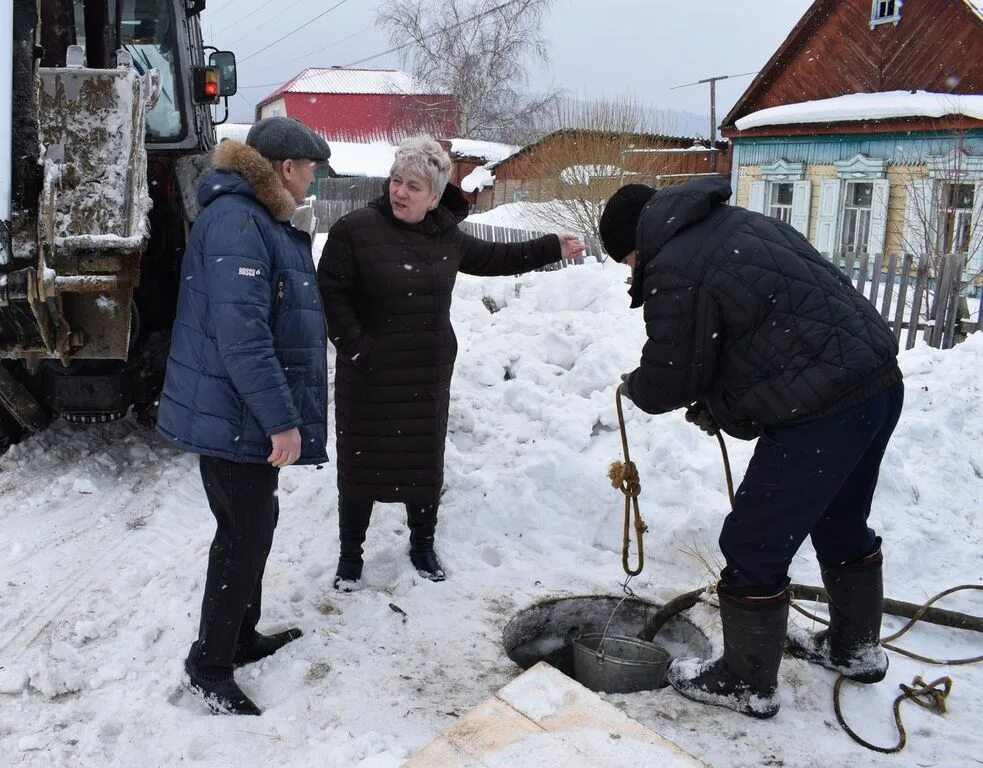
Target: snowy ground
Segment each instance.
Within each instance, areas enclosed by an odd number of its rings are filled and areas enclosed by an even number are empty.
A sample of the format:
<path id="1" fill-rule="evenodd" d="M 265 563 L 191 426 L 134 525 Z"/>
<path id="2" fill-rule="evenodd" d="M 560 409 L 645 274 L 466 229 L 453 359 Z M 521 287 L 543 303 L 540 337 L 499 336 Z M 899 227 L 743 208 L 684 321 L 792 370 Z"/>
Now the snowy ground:
<path id="1" fill-rule="evenodd" d="M 264 630 L 299 624 L 307 634 L 272 658 L 238 673 L 242 686 L 267 711 L 258 719 L 213 717 L 180 688 L 181 661 L 195 633 L 205 561 L 213 527 L 192 456 L 180 454 L 131 421 L 86 428 L 59 423 L 0 459 L 0 766 L 237 766 L 393 768 L 519 673 L 500 648 L 501 629 L 514 613 L 546 596 L 619 593 L 621 497 L 605 479 L 608 463 L 621 456 L 613 394 L 620 373 L 635 366 L 643 335 L 641 315 L 628 310 L 622 266 L 591 264 L 514 279 L 460 279 L 453 312 L 461 349 L 453 390 L 439 548 L 450 576 L 444 585 L 421 581 L 409 565 L 402 509 L 380 504 L 368 536 L 365 590 L 345 596 L 330 588 L 338 544 L 334 468 L 289 468 L 282 473 L 281 523 L 266 572 Z M 944 718 L 907 703 L 902 709 L 911 743 L 901 756 L 876 755 L 857 746 L 838 728 L 830 705 L 834 675 L 791 658 L 782 663 L 780 715 L 761 722 L 684 700 L 670 690 L 606 697 L 628 713 L 716 768 L 751 766 L 973 766 L 982 761 L 983 666 L 935 667 L 893 656 L 887 681 L 845 693 L 845 714 L 869 740 L 890 745 L 895 737 L 889 711 L 900 682 L 949 674 L 956 680 Z M 983 571 L 983 334 L 949 352 L 919 347 L 901 357 L 907 383 L 907 407 L 885 460 L 872 520 L 885 539 L 886 590 L 890 597 L 917 602 L 958 582 L 980 584 Z M 646 570 L 632 585 L 641 596 L 660 602 L 711 579 L 705 562 L 719 561 L 715 540 L 728 505 L 717 445 L 676 414 L 654 418 L 628 408 L 629 440 L 642 477 L 642 511 L 648 523 Z M 952 658 L 980 654 L 980 637 L 920 625 L 905 643 L 930 655 Z M 796 581 L 818 584 L 817 567 L 804 549 L 791 574 Z M 983 600 L 978 592 L 952 598 L 943 606 L 983 615 Z M 732 461 L 739 476 L 752 445 L 731 440 Z M 718 640 L 716 616 L 702 607 L 692 617 Z M 504 308 L 490 315 L 484 295 Z"/>

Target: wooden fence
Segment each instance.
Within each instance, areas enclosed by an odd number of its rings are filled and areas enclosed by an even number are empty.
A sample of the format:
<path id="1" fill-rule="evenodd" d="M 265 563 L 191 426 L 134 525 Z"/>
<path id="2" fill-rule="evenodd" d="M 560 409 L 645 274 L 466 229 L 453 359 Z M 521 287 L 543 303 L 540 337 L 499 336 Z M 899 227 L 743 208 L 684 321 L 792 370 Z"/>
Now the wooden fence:
<path id="1" fill-rule="evenodd" d="M 851 281 L 860 293 L 871 301 L 891 327 L 900 343 L 904 334 L 904 348 L 913 348 L 919 330 L 929 345 L 939 348 L 950 348 L 969 333 L 983 329 L 983 301 L 971 312 L 966 298 L 961 295 L 965 258 L 958 255 L 944 255 L 934 267 L 927 258 L 904 254 L 892 254 L 886 257 L 882 254 L 842 253 L 833 255 L 832 261 Z"/>
<path id="2" fill-rule="evenodd" d="M 459 227 L 462 231 L 474 237 L 492 242 L 519 242 L 544 236 L 549 233 L 540 231 L 517 229 L 463 221 Z M 602 261 L 605 257 L 602 251 L 600 241 L 595 237 L 589 237 L 584 239 L 587 249 L 586 253 L 571 262 L 563 261 L 553 264 L 536 271 L 552 271 L 561 269 L 574 264 L 585 264 L 585 257 L 593 257 L 598 261 Z"/>
<path id="3" fill-rule="evenodd" d="M 385 178 L 365 177 L 345 177 L 341 178 L 322 178 L 317 181 L 317 198 L 314 207 L 318 222 L 317 232 L 326 233 L 336 221 L 348 213 L 364 206 L 381 195 Z"/>

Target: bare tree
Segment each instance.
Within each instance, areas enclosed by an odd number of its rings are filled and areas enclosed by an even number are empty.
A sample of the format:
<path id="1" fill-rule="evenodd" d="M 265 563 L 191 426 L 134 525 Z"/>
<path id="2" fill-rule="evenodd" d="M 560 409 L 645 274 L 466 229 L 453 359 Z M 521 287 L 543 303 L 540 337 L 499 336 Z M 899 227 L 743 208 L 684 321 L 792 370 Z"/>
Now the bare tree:
<path id="1" fill-rule="evenodd" d="M 527 65 L 536 60 L 544 66 L 548 61 L 547 48 L 540 31 L 542 20 L 555 0 L 387 0 L 380 7 L 378 22 L 388 30 L 394 45 L 403 46 L 403 57 L 413 74 L 440 91 L 454 96 L 460 110 L 460 134 L 470 138 L 514 141 L 533 115 L 551 107 L 557 99 L 556 91 L 533 97 L 522 94 L 528 82 Z"/>
<path id="2" fill-rule="evenodd" d="M 530 149 L 518 176 L 526 180 L 535 180 L 535 197 L 541 201 L 551 201 L 540 212 L 540 218 L 557 228 L 595 237 L 603 205 L 618 188 L 629 183 L 644 183 L 657 187 L 664 187 L 685 179 L 688 174 L 678 173 L 680 142 L 669 139 L 673 127 L 667 122 L 659 126 L 652 113 L 631 96 L 618 99 L 594 99 L 566 100 L 559 103 L 552 117 L 553 123 L 557 127 L 548 140 Z"/>

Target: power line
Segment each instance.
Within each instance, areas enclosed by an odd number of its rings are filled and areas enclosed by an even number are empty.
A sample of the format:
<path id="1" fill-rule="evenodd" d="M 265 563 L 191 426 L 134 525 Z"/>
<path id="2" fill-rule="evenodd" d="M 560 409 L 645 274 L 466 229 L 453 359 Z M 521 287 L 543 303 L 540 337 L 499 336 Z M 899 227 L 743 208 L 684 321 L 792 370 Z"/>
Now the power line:
<path id="1" fill-rule="evenodd" d="M 272 19 L 268 19 L 239 36 L 239 41 L 268 26 Z M 285 8 L 274 11 L 282 17 L 287 12 L 305 0 L 295 0 L 295 2 Z M 232 28 L 253 15 L 253 12 L 249 12 L 235 22 L 224 29 L 227 33 Z"/>
<path id="2" fill-rule="evenodd" d="M 444 27 L 428 35 L 423 36 L 420 41 L 424 40 L 457 28 L 508 7 L 517 3 L 520 0 L 510 0 L 488 10 L 481 12 L 447 27 Z M 412 41 L 389 49 L 380 53 L 343 65 L 345 67 L 352 67 L 395 52 L 399 51 L 416 43 L 418 41 Z"/>
<path id="3" fill-rule="evenodd" d="M 299 25 L 286 34 L 270 43 L 264 47 L 241 59 L 242 62 L 247 61 L 262 52 L 291 36 L 306 26 L 316 21 L 347 2 L 349 0 L 341 0 L 313 18 Z"/>
<path id="4" fill-rule="evenodd" d="M 250 17 L 259 10 L 261 6 L 266 5 L 266 0 L 259 0 L 259 2 L 251 7 L 244 14 L 234 21 L 228 24 L 223 24 L 222 29 L 223 34 L 226 33 L 231 29 Z M 212 18 L 211 13 L 209 18 Z"/>
<path id="5" fill-rule="evenodd" d="M 372 24 L 344 37 L 331 42 L 317 49 L 268 67 L 267 70 L 286 64 L 302 60 L 317 53 L 327 50 L 332 47 L 362 34 L 375 28 L 376 25 Z"/>

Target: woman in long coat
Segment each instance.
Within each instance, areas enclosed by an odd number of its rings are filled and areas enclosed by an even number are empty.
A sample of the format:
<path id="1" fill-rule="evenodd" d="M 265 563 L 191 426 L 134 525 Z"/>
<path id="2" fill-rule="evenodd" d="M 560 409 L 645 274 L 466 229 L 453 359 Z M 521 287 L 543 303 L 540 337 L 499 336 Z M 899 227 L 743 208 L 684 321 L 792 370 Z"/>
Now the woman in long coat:
<path id="1" fill-rule="evenodd" d="M 439 498 L 442 486 L 450 386 L 458 344 L 449 318 L 452 292 L 458 272 L 475 275 L 507 275 L 523 273 L 580 253 L 585 248 L 575 237 L 550 235 L 521 243 L 490 243 L 463 234 L 457 226 L 467 214 L 467 204 L 457 188 L 447 184 L 451 161 L 437 142 L 424 136 L 403 141 L 396 154 L 385 195 L 339 220 L 331 229 L 316 272 L 330 337 L 336 348 L 335 394 L 339 504 L 340 558 L 334 586 L 349 589 L 362 575 L 362 550 L 374 500 L 406 504 L 412 564 L 427 578 L 440 582 L 445 576 L 433 548 Z"/>

